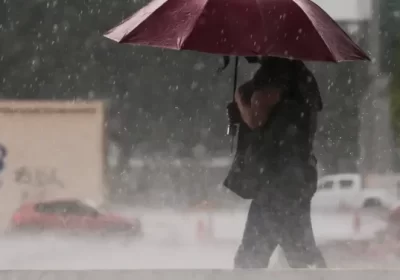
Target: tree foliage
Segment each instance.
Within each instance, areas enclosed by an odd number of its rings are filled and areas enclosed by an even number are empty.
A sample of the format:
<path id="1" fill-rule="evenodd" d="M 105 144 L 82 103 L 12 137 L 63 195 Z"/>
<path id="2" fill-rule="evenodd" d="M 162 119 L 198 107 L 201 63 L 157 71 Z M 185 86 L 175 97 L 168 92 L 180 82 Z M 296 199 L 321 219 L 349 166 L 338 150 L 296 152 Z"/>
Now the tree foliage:
<path id="1" fill-rule="evenodd" d="M 395 58 L 394 59 L 396 67 L 395 66 L 391 76 L 392 83 L 390 89 L 391 103 L 391 109 L 392 121 L 397 147 L 400 147 L 400 44 L 396 50 Z"/>
<path id="2" fill-rule="evenodd" d="M 400 24 L 400 1 L 396 0 L 387 0 L 382 2 L 381 25 L 382 35 L 382 64 L 384 72 L 390 73 L 391 81 L 390 89 L 391 109 L 392 124 L 394 132 L 395 140 L 398 147 L 400 144 L 400 34 L 398 27 Z"/>
<path id="3" fill-rule="evenodd" d="M 400 23 L 400 0 L 376 0 L 381 2 L 381 14 L 380 18 L 381 28 L 380 27 L 381 33 L 381 60 L 382 68 L 384 72 L 391 72 L 397 67 L 395 58 L 397 54 L 396 54 L 400 40 L 400 33 L 398 28 Z"/>

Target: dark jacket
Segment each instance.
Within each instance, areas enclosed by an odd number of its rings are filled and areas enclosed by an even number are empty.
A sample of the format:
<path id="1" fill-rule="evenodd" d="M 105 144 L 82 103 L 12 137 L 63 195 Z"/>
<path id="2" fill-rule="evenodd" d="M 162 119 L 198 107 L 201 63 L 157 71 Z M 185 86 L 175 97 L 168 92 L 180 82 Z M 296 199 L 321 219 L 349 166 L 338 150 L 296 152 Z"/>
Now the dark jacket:
<path id="1" fill-rule="evenodd" d="M 259 134 L 256 141 L 249 148 L 250 151 L 249 158 L 253 158 L 253 164 L 260 167 L 258 178 L 258 192 L 254 199 L 261 201 L 267 201 L 274 194 L 284 195 L 284 197 L 296 199 L 300 197 L 312 197 L 316 190 L 317 171 L 316 166 L 317 162 L 313 154 L 313 144 L 317 119 L 317 115 L 315 111 L 311 111 L 309 107 L 292 100 L 286 100 L 276 108 L 277 111 L 270 123 L 266 127 L 254 132 Z"/>
<path id="2" fill-rule="evenodd" d="M 283 101 L 274 108 L 266 125 L 256 130 L 251 131 L 247 130 L 245 134 L 245 148 L 238 150 L 231 169 L 225 181 L 224 185 L 243 198 L 259 200 L 262 204 L 272 196 L 277 194 L 296 199 L 300 196 L 311 197 L 315 193 L 317 176 L 316 169 L 316 161 L 313 155 L 313 144 L 317 121 L 317 113 L 322 107 L 317 84 L 311 73 L 304 67 L 297 72 L 296 85 L 290 88 L 294 93 L 286 94 Z"/>

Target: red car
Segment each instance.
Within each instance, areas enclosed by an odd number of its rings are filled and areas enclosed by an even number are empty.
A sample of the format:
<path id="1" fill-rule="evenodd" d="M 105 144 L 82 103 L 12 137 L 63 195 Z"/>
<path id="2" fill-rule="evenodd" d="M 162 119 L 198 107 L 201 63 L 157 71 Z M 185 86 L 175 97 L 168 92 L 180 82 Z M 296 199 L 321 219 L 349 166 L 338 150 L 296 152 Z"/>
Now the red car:
<path id="1" fill-rule="evenodd" d="M 135 236 L 141 235 L 142 231 L 141 227 L 141 223 L 139 219 L 129 220 L 120 216 L 107 213 L 103 213 L 96 209 L 78 200 L 71 199 L 69 200 L 58 200 L 45 202 L 29 203 L 23 204 L 13 215 L 11 220 L 10 231 L 48 231 L 87 232 L 104 234 L 109 233 L 126 233 Z"/>

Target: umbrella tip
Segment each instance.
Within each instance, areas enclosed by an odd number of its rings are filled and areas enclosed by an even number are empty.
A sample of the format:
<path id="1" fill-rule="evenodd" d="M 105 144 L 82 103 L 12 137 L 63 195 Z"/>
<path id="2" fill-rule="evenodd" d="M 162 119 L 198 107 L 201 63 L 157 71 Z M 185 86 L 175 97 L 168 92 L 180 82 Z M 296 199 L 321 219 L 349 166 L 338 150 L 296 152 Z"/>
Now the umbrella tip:
<path id="1" fill-rule="evenodd" d="M 369 51 L 368 53 L 362 50 L 361 51 L 361 57 L 362 59 L 370 62 L 372 61 L 371 54 Z"/>

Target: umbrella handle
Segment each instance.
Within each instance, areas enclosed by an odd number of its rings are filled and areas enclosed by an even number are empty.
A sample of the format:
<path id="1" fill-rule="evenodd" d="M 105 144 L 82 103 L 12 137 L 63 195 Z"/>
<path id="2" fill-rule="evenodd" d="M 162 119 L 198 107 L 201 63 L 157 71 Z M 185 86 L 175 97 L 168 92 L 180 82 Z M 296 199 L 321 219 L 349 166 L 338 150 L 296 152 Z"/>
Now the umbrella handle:
<path id="1" fill-rule="evenodd" d="M 239 58 L 237 55 L 235 58 L 234 68 L 234 72 L 233 87 L 233 101 L 235 101 L 235 94 L 237 86 L 238 74 L 238 66 Z"/>
<path id="2" fill-rule="evenodd" d="M 237 86 L 238 74 L 238 66 L 239 58 L 237 55 L 235 58 L 234 68 L 233 87 L 232 100 L 235 101 L 235 95 Z M 234 140 L 238 130 L 236 124 L 229 124 L 228 132 L 231 136 L 232 137 L 231 142 L 231 153 L 233 153 L 234 147 Z M 240 126 L 239 129 L 240 131 Z"/>

